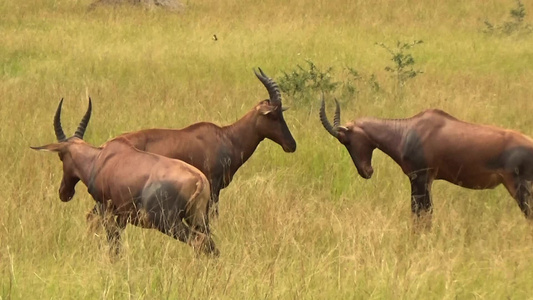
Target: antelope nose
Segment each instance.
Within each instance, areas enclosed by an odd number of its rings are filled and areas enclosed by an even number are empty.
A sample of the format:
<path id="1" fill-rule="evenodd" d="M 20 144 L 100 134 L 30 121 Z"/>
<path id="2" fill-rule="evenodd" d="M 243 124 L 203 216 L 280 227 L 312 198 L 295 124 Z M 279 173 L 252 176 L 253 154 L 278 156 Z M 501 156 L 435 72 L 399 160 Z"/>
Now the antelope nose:
<path id="1" fill-rule="evenodd" d="M 282 147 L 284 151 L 288 153 L 292 153 L 296 151 L 296 144 L 295 142 L 288 145 L 283 145 Z"/>
<path id="2" fill-rule="evenodd" d="M 370 179 L 372 176 L 374 172 L 374 171 L 372 167 L 368 167 L 370 168 L 366 168 L 361 172 L 359 173 L 361 177 L 363 177 L 365 179 Z"/>

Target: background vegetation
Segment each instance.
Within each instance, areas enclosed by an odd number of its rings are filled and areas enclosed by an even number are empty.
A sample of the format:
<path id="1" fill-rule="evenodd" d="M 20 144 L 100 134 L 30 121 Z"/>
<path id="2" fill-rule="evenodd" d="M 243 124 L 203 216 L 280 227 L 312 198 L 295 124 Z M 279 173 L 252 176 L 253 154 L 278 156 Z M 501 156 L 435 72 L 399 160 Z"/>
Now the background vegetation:
<path id="1" fill-rule="evenodd" d="M 94 113 L 85 139 L 96 146 L 123 132 L 152 127 L 179 127 L 205 120 L 224 125 L 235 121 L 268 95 L 251 70 L 258 66 L 277 80 L 311 60 L 322 71 L 332 68 L 332 81 L 349 83 L 356 87 L 348 95 L 342 88 L 327 94 L 329 112 L 333 111 L 332 94 L 341 98 L 344 122 L 362 116 L 397 118 L 410 116 L 426 108 L 441 108 L 462 119 L 512 128 L 533 136 L 533 35 L 526 29 L 487 35 L 486 19 L 496 28 L 507 21 L 516 2 L 505 0 L 470 1 L 266 0 L 261 1 L 191 0 L 180 13 L 140 7 L 102 7 L 87 11 L 91 0 L 7 0 L 0 2 L 0 158 L 0 299 L 184 299 L 195 298 L 236 299 L 285 298 L 300 299 L 380 299 L 531 298 L 533 230 L 503 187 L 487 191 L 470 191 L 437 181 L 433 189 L 435 207 L 433 231 L 414 237 L 410 230 L 409 182 L 392 160 L 376 150 L 373 165 L 377 172 L 370 181 L 358 177 L 345 149 L 322 128 L 318 119 L 319 91 L 300 98 L 285 93 L 286 119 L 299 145 L 295 154 L 287 154 L 273 142 L 265 140 L 221 195 L 220 218 L 211 225 L 222 254 L 219 259 L 195 258 L 190 248 L 155 231 L 128 227 L 125 232 L 123 254 L 115 264 L 108 260 L 104 235 L 86 231 L 85 214 L 94 204 L 81 183 L 72 202 L 60 203 L 57 192 L 62 172 L 58 156 L 30 151 L 29 146 L 53 142 L 52 116 L 60 97 L 65 97 L 63 122 L 66 132 L 73 132 L 86 107 L 88 93 L 94 100 Z M 423 72 L 401 84 L 401 98 L 396 75 L 384 69 L 395 67 L 390 55 L 378 43 L 394 47 L 398 41 L 408 43 L 419 40 L 424 42 L 408 50 L 414 59 L 414 70 Z M 355 80 L 347 69 L 357 70 L 363 80 Z M 525 12 L 533 12 L 532 2 L 523 2 Z M 526 14 L 519 26 L 531 24 L 531 16 Z"/>

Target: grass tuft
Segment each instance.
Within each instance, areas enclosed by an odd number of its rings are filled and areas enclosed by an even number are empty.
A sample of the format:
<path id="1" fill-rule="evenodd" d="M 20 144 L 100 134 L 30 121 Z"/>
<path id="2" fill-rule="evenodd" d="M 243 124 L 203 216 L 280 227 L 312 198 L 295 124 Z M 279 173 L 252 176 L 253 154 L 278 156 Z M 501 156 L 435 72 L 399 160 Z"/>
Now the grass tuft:
<path id="1" fill-rule="evenodd" d="M 374 158 L 375 177 L 368 181 L 359 178 L 346 150 L 323 129 L 318 118 L 319 94 L 299 106 L 286 96 L 284 104 L 293 108 L 284 115 L 299 146 L 291 155 L 266 139 L 221 195 L 219 219 L 213 222 L 214 239 L 222 252 L 220 259 L 196 258 L 189 247 L 155 231 L 128 226 L 125 231 L 123 253 L 115 263 L 109 261 L 104 233 L 88 231 L 85 215 L 94 202 L 80 184 L 72 203 L 60 203 L 57 192 L 62 173 L 58 156 L 34 151 L 28 148 L 54 142 L 52 116 L 60 97 L 65 97 L 62 125 L 72 134 L 86 108 L 88 93 L 93 99 L 94 111 L 85 139 L 96 146 L 121 133 L 148 127 L 179 127 L 205 120 L 224 125 L 235 121 L 268 95 L 251 70 L 259 66 L 272 78 L 281 79 L 284 71 L 309 62 L 343 71 L 347 66 L 370 76 L 385 90 L 397 83 L 384 70 L 391 62 L 375 42 L 391 45 L 397 41 L 424 40 L 423 46 L 411 49 L 423 76 L 414 77 L 403 87 L 401 103 L 385 91 L 376 92 L 362 84 L 355 96 L 343 99 L 342 123 L 363 116 L 398 118 L 411 116 L 426 108 L 441 108 L 461 119 L 515 129 L 533 136 L 531 112 L 533 35 L 493 38 L 480 32 L 480 20 L 502 20 L 508 11 L 509 1 L 366 1 L 278 1 L 188 1 L 182 13 L 125 6 L 87 10 L 92 0 L 62 1 L 48 0 L 6 1 L 0 2 L 0 79 L 0 119 L 4 121 L 0 129 L 0 181 L 0 299 L 66 298 L 71 299 L 191 299 L 204 298 L 237 299 L 280 298 L 317 299 L 454 298 L 521 299 L 531 296 L 533 230 L 503 187 L 488 191 L 470 191 L 437 181 L 433 188 L 435 208 L 433 230 L 417 237 L 411 234 L 408 180 L 390 158 L 376 151 Z M 532 3 L 523 1 L 525 11 L 533 11 Z M 532 23 L 528 13 L 523 23 Z"/>

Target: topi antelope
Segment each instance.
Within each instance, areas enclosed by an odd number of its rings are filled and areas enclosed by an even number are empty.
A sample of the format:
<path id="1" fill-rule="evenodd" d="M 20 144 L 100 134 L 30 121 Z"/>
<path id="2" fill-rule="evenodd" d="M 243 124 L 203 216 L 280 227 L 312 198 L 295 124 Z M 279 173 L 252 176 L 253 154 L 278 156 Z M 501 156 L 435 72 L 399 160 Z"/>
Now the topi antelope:
<path id="1" fill-rule="evenodd" d="M 123 134 L 119 137 L 129 140 L 133 146 L 141 150 L 185 161 L 202 171 L 207 177 L 211 184 L 211 201 L 214 205 L 214 214 L 218 215 L 218 202 L 220 191 L 228 186 L 237 170 L 249 159 L 261 141 L 267 138 L 279 144 L 285 152 L 294 152 L 296 148 L 296 143 L 283 117 L 283 113 L 287 108 L 282 106 L 281 95 L 278 85 L 259 68 L 259 74 L 254 70 L 255 74 L 268 91 L 269 99 L 260 102 L 239 120 L 228 126 L 220 127 L 212 123 L 205 122 L 197 123 L 181 129 L 149 129 Z M 95 206 L 92 213 L 97 215 L 99 209 Z"/>
<path id="2" fill-rule="evenodd" d="M 63 100 L 59 103 L 54 119 L 54 127 L 58 143 L 37 147 L 31 149 L 57 152 L 63 164 L 63 176 L 59 191 L 60 199 L 64 202 L 70 201 L 75 194 L 75 185 L 81 180 L 87 187 L 89 192 L 96 202 L 105 206 L 107 215 L 104 224 L 111 247 L 111 251 L 117 254 L 119 250 L 120 233 L 128 223 L 145 228 L 154 228 L 194 247 L 196 251 L 202 251 L 208 254 L 218 255 L 218 250 L 210 236 L 208 221 L 208 213 L 210 193 L 210 185 L 204 174 L 196 168 L 181 161 L 154 154 L 141 151 L 135 148 L 124 138 L 118 138 L 108 142 L 102 147 L 94 147 L 83 141 L 83 136 L 91 115 L 91 101 L 89 97 L 89 106 L 74 136 L 66 138 L 61 126 L 60 117 Z"/>
<path id="3" fill-rule="evenodd" d="M 503 184 L 528 219 L 533 219 L 531 203 L 531 182 L 533 178 L 533 140 L 519 132 L 486 125 L 468 123 L 457 119 L 443 111 L 435 109 L 429 109 L 407 119 L 386 119 L 364 118 L 358 119 L 340 127 L 340 108 L 337 100 L 333 125 L 330 124 L 326 116 L 324 99 L 323 98 L 319 116 L 325 129 L 346 147 L 360 176 L 368 180 L 374 172 L 371 163 L 373 151 L 376 147 L 392 158 L 409 178 L 411 185 L 411 209 L 417 221 L 422 215 L 428 217 L 426 225 L 430 225 L 432 209 L 431 188 L 433 180 L 441 179 L 462 187 L 473 189 L 490 189 Z"/>

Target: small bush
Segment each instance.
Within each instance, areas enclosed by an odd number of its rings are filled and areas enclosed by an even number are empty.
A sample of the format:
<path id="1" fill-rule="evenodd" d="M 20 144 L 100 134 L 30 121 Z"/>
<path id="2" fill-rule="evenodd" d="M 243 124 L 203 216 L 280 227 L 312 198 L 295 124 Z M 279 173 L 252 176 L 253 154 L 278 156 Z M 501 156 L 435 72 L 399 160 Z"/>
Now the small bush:
<path id="1" fill-rule="evenodd" d="M 330 74 L 333 69 L 331 66 L 325 70 L 319 69 L 311 60 L 306 60 L 307 68 L 297 65 L 295 70 L 288 73 L 283 71 L 283 76 L 280 80 L 280 89 L 285 93 L 292 97 L 300 98 L 308 93 L 321 92 L 330 93 L 338 87 L 339 82 L 333 81 L 331 74 Z"/>
<path id="2" fill-rule="evenodd" d="M 390 53 L 391 59 L 394 63 L 394 66 L 390 67 L 390 66 L 385 67 L 385 70 L 393 74 L 396 80 L 397 86 L 397 92 L 401 93 L 403 87 L 409 79 L 416 77 L 419 74 L 424 72 L 414 69 L 415 61 L 411 53 L 406 52 L 416 45 L 423 43 L 423 40 L 416 40 L 410 43 L 405 43 L 398 41 L 395 49 L 392 49 L 383 43 L 376 43 Z"/>
<path id="3" fill-rule="evenodd" d="M 504 35 L 508 36 L 516 33 L 521 34 L 528 34 L 533 31 L 533 27 L 529 24 L 524 22 L 526 14 L 525 8 L 523 4 L 520 0 L 516 0 L 516 7 L 510 10 L 510 20 L 505 22 L 500 25 L 495 25 L 487 20 L 484 21 L 486 27 L 484 32 L 488 34 L 497 34 Z"/>
<path id="4" fill-rule="evenodd" d="M 367 84 L 372 91 L 376 92 L 380 90 L 380 86 L 373 74 L 368 77 L 362 75 L 352 67 L 346 67 L 341 71 L 336 73 L 333 67 L 322 69 L 310 60 L 306 60 L 306 66 L 297 65 L 294 70 L 287 72 L 284 71 L 279 81 L 280 90 L 286 94 L 294 100 L 295 104 L 308 104 L 316 99 L 316 95 L 325 94 L 332 94 L 337 96 L 341 99 L 355 96 L 359 91 L 359 85 L 363 84 Z"/>

